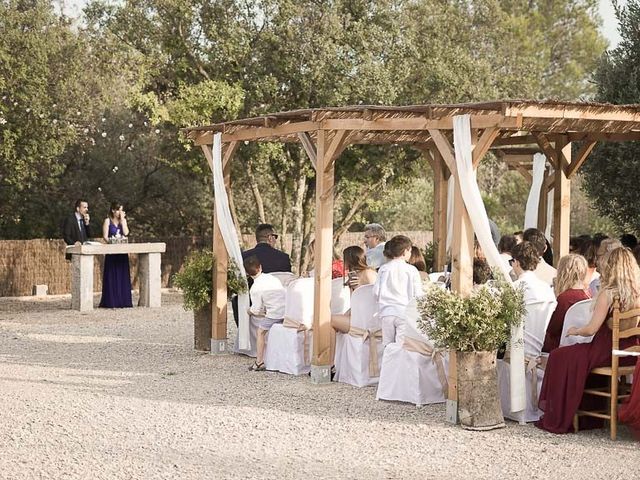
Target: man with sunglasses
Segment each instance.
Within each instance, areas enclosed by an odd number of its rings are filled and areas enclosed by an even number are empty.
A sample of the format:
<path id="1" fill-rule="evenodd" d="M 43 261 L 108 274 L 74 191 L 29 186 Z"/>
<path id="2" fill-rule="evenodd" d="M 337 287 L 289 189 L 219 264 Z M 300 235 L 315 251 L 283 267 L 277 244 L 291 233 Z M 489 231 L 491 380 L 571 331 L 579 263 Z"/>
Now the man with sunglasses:
<path id="1" fill-rule="evenodd" d="M 291 272 L 291 264 L 289 255 L 275 248 L 277 240 L 279 236 L 271 224 L 259 224 L 256 229 L 255 234 L 257 244 L 254 248 L 243 252 L 243 260 L 255 255 L 259 260 L 262 267 L 262 273 L 285 272 Z M 236 325 L 238 324 L 237 297 L 232 298 L 232 306 Z M 248 280 L 250 289 L 253 282 L 250 277 Z"/>

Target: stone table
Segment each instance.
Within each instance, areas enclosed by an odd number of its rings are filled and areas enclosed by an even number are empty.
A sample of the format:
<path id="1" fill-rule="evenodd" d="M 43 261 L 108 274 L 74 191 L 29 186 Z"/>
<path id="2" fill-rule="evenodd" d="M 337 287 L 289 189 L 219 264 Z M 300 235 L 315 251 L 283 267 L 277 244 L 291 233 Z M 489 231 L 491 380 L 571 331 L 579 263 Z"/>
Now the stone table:
<path id="1" fill-rule="evenodd" d="M 161 253 L 166 251 L 166 243 L 123 243 L 121 244 L 88 244 L 67 246 L 66 252 L 72 254 L 72 309 L 82 311 L 89 311 L 93 309 L 93 287 L 94 255 L 123 254 L 138 254 L 139 298 L 138 306 L 149 307 L 161 307 Z"/>

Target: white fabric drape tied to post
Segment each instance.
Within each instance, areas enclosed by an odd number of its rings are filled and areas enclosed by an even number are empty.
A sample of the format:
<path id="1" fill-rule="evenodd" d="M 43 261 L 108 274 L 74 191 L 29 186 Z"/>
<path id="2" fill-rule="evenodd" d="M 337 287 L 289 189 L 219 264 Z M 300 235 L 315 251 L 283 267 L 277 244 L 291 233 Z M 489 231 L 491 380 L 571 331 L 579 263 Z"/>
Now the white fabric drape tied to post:
<path id="1" fill-rule="evenodd" d="M 490 266 L 502 274 L 505 280 L 511 283 L 509 270 L 502 260 L 495 244 L 492 239 L 488 217 L 476 180 L 475 172 L 473 168 L 472 159 L 470 115 L 453 116 L 454 133 L 454 147 L 458 182 L 463 200 L 475 232 L 476 236 Z M 526 408 L 524 342 L 523 321 L 520 326 L 511 328 L 510 353 L 512 361 L 510 365 L 511 389 L 510 393 L 512 410 L 516 412 L 522 411 Z"/>
<path id="2" fill-rule="evenodd" d="M 524 227 L 525 230 L 529 228 L 537 228 L 540 194 L 541 188 L 545 179 L 546 159 L 545 155 L 538 153 L 536 153 L 533 158 L 533 179 L 526 206 L 525 214 Z"/>
<path id="3" fill-rule="evenodd" d="M 222 150 L 221 133 L 215 133 L 213 140 L 212 152 L 213 166 L 212 164 L 216 221 L 220 230 L 225 246 L 230 258 L 235 262 L 243 279 L 247 277 L 243 264 L 242 254 L 238 237 L 231 215 L 228 198 L 224 183 L 222 159 Z M 248 310 L 250 305 L 248 292 L 238 295 L 238 313 L 239 317 L 238 340 L 239 350 L 250 350 L 250 331 Z"/>

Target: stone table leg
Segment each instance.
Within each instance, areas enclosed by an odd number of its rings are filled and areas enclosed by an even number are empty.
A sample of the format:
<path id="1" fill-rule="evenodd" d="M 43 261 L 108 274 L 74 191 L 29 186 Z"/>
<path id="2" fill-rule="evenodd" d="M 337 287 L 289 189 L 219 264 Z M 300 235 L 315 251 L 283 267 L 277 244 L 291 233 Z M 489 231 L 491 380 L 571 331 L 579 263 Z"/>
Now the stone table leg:
<path id="1" fill-rule="evenodd" d="M 139 256 L 139 290 L 140 296 L 138 305 L 144 307 L 161 307 L 161 253 L 141 253 Z"/>
<path id="2" fill-rule="evenodd" d="M 72 257 L 72 309 L 84 312 L 93 310 L 93 291 L 94 255 L 82 255 L 74 254 Z"/>

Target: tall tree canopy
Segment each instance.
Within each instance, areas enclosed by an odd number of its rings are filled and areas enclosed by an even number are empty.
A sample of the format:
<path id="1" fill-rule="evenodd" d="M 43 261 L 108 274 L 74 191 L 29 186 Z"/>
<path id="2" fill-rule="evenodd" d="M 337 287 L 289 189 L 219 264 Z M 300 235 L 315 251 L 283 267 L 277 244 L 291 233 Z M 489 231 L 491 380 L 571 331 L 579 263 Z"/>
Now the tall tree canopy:
<path id="1" fill-rule="evenodd" d="M 640 170 L 640 145 L 637 141 L 620 143 L 604 142 L 596 148 L 583 168 L 587 192 L 594 198 L 596 208 L 603 214 L 611 218 L 621 231 L 640 232 L 640 205 L 637 194 L 638 174 Z M 618 46 L 604 55 L 595 75 L 598 90 L 597 97 L 600 101 L 618 104 L 636 104 L 640 102 L 640 0 L 628 0 L 625 7 L 617 7 L 616 12 L 621 40 Z"/>

